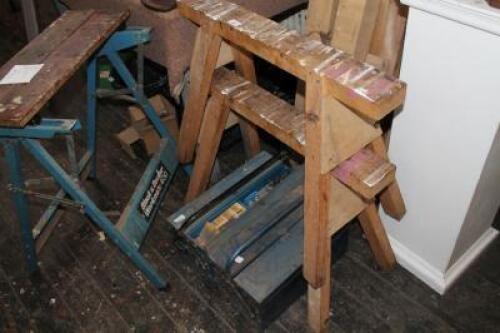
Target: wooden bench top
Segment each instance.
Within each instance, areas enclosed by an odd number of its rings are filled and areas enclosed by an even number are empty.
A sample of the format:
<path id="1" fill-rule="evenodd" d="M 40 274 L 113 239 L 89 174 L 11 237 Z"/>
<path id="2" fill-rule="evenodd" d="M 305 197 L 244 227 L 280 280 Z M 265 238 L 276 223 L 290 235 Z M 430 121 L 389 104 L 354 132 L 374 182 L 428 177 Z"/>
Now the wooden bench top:
<path id="1" fill-rule="evenodd" d="M 405 95 L 405 83 L 388 76 L 371 65 L 357 61 L 349 54 L 292 30 L 287 29 L 279 24 L 231 2 L 220 0 L 177 0 L 178 8 L 183 15 L 199 25 L 207 26 L 211 32 L 219 35 L 226 40 L 247 50 L 303 80 L 311 73 L 316 74 L 324 80 L 327 90 L 336 98 L 369 120 L 378 121 L 403 103 Z"/>
<path id="2" fill-rule="evenodd" d="M 129 12 L 109 13 L 92 10 L 84 11 L 68 11 L 55 21 L 11 59 L 0 68 L 0 79 L 6 75 L 14 65 L 45 64 L 42 68 L 29 83 L 23 84 L 0 85 L 0 126 L 21 128 L 25 126 L 42 108 L 47 102 L 72 76 L 82 65 L 128 17 Z"/>

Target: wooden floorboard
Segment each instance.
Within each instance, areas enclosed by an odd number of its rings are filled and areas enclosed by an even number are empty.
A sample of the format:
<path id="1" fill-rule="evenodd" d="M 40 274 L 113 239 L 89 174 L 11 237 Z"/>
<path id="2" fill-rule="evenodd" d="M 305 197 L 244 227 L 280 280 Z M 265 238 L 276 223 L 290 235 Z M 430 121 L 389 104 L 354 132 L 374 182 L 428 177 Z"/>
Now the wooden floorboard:
<path id="1" fill-rule="evenodd" d="M 8 280 L 4 272 L 0 270 L 0 331 L 5 332 L 21 332 L 36 328 L 36 324 L 31 321 L 29 313 L 20 299 L 16 291 Z"/>
<path id="2" fill-rule="evenodd" d="M 4 279 L 11 287 L 11 292 L 21 305 L 16 312 L 20 314 L 25 310 L 29 314 L 27 323 L 31 323 L 39 329 L 62 332 L 80 328 L 75 316 L 71 309 L 65 304 L 65 300 L 58 297 L 58 293 L 52 281 L 42 274 L 36 274 L 30 277 L 27 273 L 21 246 L 18 229 L 12 214 L 9 214 L 4 216 L 0 216 L 0 233 L 1 237 L 0 246 L 0 273 Z M 1 206 L 4 207 L 5 199 Z"/>
<path id="3" fill-rule="evenodd" d="M 377 272 L 375 263 L 367 246 L 360 236 L 351 235 L 348 257 L 356 264 L 366 270 L 372 270 L 379 279 L 392 286 L 403 297 L 417 303 L 428 311 L 445 321 L 448 325 L 461 332 L 480 331 L 489 331 L 500 324 L 500 313 L 494 309 L 500 304 L 500 292 L 498 283 L 500 282 L 500 269 L 497 262 L 500 251 L 500 240 L 496 239 L 490 247 L 464 275 L 442 296 L 431 289 L 408 272 L 399 266 L 393 272 Z M 354 230 L 354 235 L 360 231 Z"/>

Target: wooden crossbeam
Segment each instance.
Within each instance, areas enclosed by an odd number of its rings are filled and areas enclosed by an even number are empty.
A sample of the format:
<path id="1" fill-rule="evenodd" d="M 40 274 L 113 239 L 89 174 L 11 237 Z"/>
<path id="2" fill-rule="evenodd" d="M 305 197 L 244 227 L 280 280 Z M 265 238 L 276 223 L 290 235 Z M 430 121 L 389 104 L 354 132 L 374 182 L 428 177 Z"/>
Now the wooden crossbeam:
<path id="1" fill-rule="evenodd" d="M 182 14 L 199 25 L 210 27 L 211 32 L 220 36 L 224 39 L 237 45 L 243 46 L 249 51 L 303 80 L 310 72 L 326 78 L 326 85 L 331 95 L 369 120 L 375 122 L 381 119 L 404 102 L 405 90 L 405 83 L 387 76 L 371 65 L 357 61 L 351 56 L 344 52 L 333 47 L 325 45 L 318 40 L 300 34 L 292 30 L 288 30 L 275 22 L 252 12 L 238 5 L 222 0 L 178 0 L 178 8 Z"/>
<path id="2" fill-rule="evenodd" d="M 198 29 L 196 37 L 190 69 L 191 82 L 189 87 L 188 98 L 185 110 L 190 110 L 184 112 L 183 119 L 180 131 L 177 152 L 179 162 L 183 163 L 187 163 L 191 161 L 194 153 L 203 118 L 204 111 L 208 97 L 213 73 L 215 69 L 222 42 L 220 36 L 213 34 L 206 26 Z"/>
<path id="3" fill-rule="evenodd" d="M 342 163 L 338 167 L 333 170 L 333 175 L 340 181 L 365 199 L 370 200 L 372 199 L 385 188 L 394 182 L 396 167 L 367 148 L 364 148 Z"/>
<path id="4" fill-rule="evenodd" d="M 297 110 L 286 102 L 264 89 L 254 84 L 238 75 L 233 71 L 223 68 L 218 68 L 214 74 L 214 81 L 212 87 L 212 94 L 225 95 L 231 108 L 236 113 L 274 136 L 300 154 L 304 155 L 304 113 Z"/>

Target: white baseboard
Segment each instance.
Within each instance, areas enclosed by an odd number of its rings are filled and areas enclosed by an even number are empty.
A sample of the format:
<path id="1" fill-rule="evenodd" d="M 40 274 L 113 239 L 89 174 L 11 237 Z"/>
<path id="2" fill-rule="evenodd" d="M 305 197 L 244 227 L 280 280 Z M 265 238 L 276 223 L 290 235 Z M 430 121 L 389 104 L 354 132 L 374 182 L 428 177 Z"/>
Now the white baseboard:
<path id="1" fill-rule="evenodd" d="M 499 232 L 495 229 L 490 227 L 489 229 L 485 231 L 481 237 L 446 271 L 445 278 L 445 284 L 446 288 L 449 288 L 465 271 L 474 261 L 491 242 L 498 236 Z"/>
<path id="2" fill-rule="evenodd" d="M 446 272 L 442 272 L 431 265 L 395 239 L 389 236 L 390 242 L 399 264 L 441 295 L 445 293 L 448 288 L 452 285 L 480 254 L 497 236 L 499 233 L 495 228 L 489 228 Z"/>

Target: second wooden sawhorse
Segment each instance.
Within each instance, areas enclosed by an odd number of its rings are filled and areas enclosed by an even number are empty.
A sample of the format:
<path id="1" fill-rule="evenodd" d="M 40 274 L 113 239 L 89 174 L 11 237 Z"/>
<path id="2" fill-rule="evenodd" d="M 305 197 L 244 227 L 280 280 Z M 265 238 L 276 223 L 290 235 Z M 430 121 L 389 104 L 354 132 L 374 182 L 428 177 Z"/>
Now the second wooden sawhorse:
<path id="1" fill-rule="evenodd" d="M 46 29 L 15 56 L 0 68 L 0 77 L 4 76 L 14 65 L 43 64 L 42 68 L 29 83 L 0 86 L 0 141 L 5 149 L 5 155 L 10 175 L 8 189 L 12 192 L 21 229 L 24 250 L 29 270 L 34 271 L 38 269 L 37 253 L 61 216 L 60 206 L 69 205 L 78 209 L 99 227 L 107 236 L 157 288 L 166 288 L 166 282 L 139 251 L 146 234 L 154 219 L 178 165 L 175 155 L 175 142 L 144 94 L 142 71 L 143 62 L 142 45 L 150 40 L 150 28 L 128 28 L 117 31 L 128 16 L 128 12 L 110 13 L 90 10 L 86 11 L 68 11 Z M 108 217 L 85 192 L 82 183 L 86 178 L 96 178 L 96 153 L 98 149 L 96 138 L 97 106 L 97 60 L 106 57 L 125 84 L 127 89 L 107 92 L 107 96 L 115 94 L 129 94 L 142 109 L 162 138 L 159 150 L 151 159 L 135 190 L 116 225 Z M 39 118 L 42 108 L 85 62 L 87 62 L 87 95 L 86 150 L 79 161 L 76 156 L 73 134 L 82 128 L 78 119 L 55 119 Z M 70 170 L 66 171 L 42 145 L 42 141 L 59 136 L 66 137 Z M 51 177 L 24 181 L 19 150 L 21 145 Z M 27 197 L 31 195 L 50 200 L 50 204 L 32 230 Z M 138 48 L 138 79 L 132 75 L 120 57 L 119 52 L 131 48 Z M 41 185 L 51 182 L 60 188 L 56 195 L 48 195 L 27 187 L 27 185 Z"/>
<path id="2" fill-rule="evenodd" d="M 353 57 L 344 52 L 285 28 L 274 22 L 237 5 L 223 0 L 178 0 L 178 8 L 182 14 L 200 26 L 191 65 L 192 80 L 180 135 L 178 154 L 181 163 L 191 162 L 196 149 L 196 158 L 186 200 L 194 198 L 204 190 L 208 183 L 211 166 L 215 158 L 225 122 L 230 109 L 251 125 L 262 128 L 305 157 L 305 220 L 304 275 L 309 284 L 308 299 L 309 325 L 316 331 L 324 330 L 329 317 L 330 297 L 331 236 L 354 218 L 358 217 L 379 265 L 386 270 L 395 265 L 395 258 L 380 220 L 376 204 L 377 196 L 388 214 L 399 219 L 405 214 L 405 208 L 395 177 L 395 167 L 388 160 L 379 121 L 403 104 L 405 93 L 405 84 L 386 75 L 370 65 L 356 61 Z M 306 111 L 300 111 L 256 85 L 252 58 L 253 54 L 260 57 L 306 82 Z M 237 73 L 222 69 L 215 70 L 215 64 L 222 39 L 234 49 Z"/>

